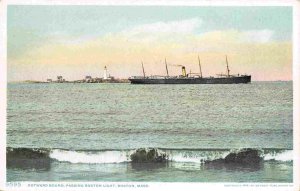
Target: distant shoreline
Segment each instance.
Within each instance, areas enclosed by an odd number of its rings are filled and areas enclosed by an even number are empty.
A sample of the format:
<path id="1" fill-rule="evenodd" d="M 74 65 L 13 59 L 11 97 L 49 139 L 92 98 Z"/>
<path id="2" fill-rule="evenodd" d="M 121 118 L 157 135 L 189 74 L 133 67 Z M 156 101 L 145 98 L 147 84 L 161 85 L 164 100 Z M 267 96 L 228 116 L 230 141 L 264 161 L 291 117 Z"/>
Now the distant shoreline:
<path id="1" fill-rule="evenodd" d="M 113 80 L 106 80 L 99 82 L 92 82 L 76 81 L 68 81 L 60 82 L 54 81 L 50 82 L 44 81 L 31 80 L 19 81 L 11 81 L 6 83 L 27 83 L 36 84 L 34 83 L 39 84 L 51 84 L 56 83 L 54 84 L 61 83 L 73 83 L 71 84 L 78 83 L 129 83 L 131 82 L 127 79 L 115 79 Z"/>
<path id="2" fill-rule="evenodd" d="M 99 82 L 91 82 L 75 81 L 71 81 L 57 82 L 55 81 L 51 82 L 41 81 L 33 80 L 17 81 L 10 81 L 6 83 L 14 83 L 35 84 L 52 84 L 69 83 L 67 84 L 73 83 L 71 84 L 78 83 L 96 83 L 129 83 L 131 82 L 127 79 L 116 79 L 114 80 L 110 80 Z M 293 82 L 293 80 L 276 80 L 274 81 L 251 81 L 254 82 Z"/>

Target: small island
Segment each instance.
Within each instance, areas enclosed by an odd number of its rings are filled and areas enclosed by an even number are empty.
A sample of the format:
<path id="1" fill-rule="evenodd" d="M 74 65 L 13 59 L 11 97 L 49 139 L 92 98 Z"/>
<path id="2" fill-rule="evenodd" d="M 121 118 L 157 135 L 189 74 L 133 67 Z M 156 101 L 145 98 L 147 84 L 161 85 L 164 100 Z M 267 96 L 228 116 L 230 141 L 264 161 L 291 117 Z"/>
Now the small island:
<path id="1" fill-rule="evenodd" d="M 124 79 L 116 78 L 108 73 L 106 65 L 104 68 L 104 74 L 102 78 L 97 77 L 93 78 L 92 76 L 86 76 L 82 79 L 76 80 L 67 80 L 62 76 L 61 75 L 57 76 L 56 80 L 53 80 L 49 78 L 45 81 L 41 81 L 31 80 L 22 81 L 22 83 L 129 83 L 131 82 L 127 79 Z"/>

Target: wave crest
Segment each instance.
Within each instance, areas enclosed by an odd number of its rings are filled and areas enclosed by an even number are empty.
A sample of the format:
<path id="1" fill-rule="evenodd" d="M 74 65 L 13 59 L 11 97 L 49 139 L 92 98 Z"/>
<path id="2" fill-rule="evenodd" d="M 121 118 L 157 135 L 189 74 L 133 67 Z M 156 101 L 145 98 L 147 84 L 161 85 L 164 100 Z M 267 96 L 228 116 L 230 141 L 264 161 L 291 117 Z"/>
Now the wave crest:
<path id="1" fill-rule="evenodd" d="M 120 163 L 129 162 L 133 163 L 140 162 L 166 162 L 189 163 L 202 163 L 200 164 L 208 163 L 213 161 L 230 162 L 234 163 L 243 162 L 247 163 L 252 161 L 263 160 L 267 161 L 271 160 L 287 162 L 293 160 L 293 150 L 277 149 L 239 149 L 235 150 L 225 149 L 174 149 L 152 148 L 144 149 L 146 148 L 127 150 L 95 150 L 91 151 L 85 150 L 74 150 L 34 148 L 10 148 L 8 147 L 6 152 L 7 154 L 7 160 L 10 165 L 12 161 L 36 160 L 39 159 L 55 160 L 60 162 L 79 163 L 89 163 L 93 164 L 110 163 Z"/>
<path id="2" fill-rule="evenodd" d="M 55 159 L 58 161 L 62 162 L 79 163 L 114 163 L 129 162 L 129 153 L 125 151 L 111 151 L 93 152 L 73 151 L 68 151 L 64 150 L 54 149 L 54 150 L 50 152 L 50 158 Z"/>

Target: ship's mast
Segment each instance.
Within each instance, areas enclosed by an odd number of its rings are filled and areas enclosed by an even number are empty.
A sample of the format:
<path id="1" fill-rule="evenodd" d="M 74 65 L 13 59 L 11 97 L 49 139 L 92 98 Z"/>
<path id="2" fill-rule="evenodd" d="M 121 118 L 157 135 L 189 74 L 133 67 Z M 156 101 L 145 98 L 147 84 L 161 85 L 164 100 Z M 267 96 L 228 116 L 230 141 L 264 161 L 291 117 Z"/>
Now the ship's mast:
<path id="1" fill-rule="evenodd" d="M 198 54 L 199 67 L 200 71 L 200 76 L 202 79 L 202 73 L 200 59 Z"/>
<path id="2" fill-rule="evenodd" d="M 145 79 L 145 73 L 143 63 L 142 61 L 142 65 L 143 75 Z"/>
<path id="3" fill-rule="evenodd" d="M 226 54 L 226 58 L 227 70 L 227 77 L 230 77 L 230 72 L 228 64 L 227 56 Z"/>
<path id="4" fill-rule="evenodd" d="M 167 75 L 169 78 L 168 68 L 166 60 L 166 59 L 165 57 L 165 62 Z"/>

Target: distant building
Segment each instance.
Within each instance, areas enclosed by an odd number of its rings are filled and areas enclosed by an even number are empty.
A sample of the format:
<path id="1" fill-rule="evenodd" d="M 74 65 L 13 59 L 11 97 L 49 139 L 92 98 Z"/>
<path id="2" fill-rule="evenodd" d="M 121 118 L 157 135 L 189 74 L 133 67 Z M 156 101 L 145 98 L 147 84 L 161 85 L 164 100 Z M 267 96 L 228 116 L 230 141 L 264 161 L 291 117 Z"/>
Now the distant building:
<path id="1" fill-rule="evenodd" d="M 63 77 L 61 76 L 57 76 L 57 82 L 62 82 L 63 81 Z"/>
<path id="2" fill-rule="evenodd" d="M 98 83 L 102 82 L 102 79 L 101 78 L 97 78 L 97 76 L 94 80 L 94 82 Z"/>
<path id="3" fill-rule="evenodd" d="M 115 78 L 112 76 L 111 77 L 109 73 L 108 75 L 108 71 L 106 66 L 105 65 L 104 70 L 103 80 L 111 80 Z"/>
<path id="4" fill-rule="evenodd" d="M 52 79 L 47 79 L 47 82 L 51 83 L 52 81 Z"/>
<path id="5" fill-rule="evenodd" d="M 57 82 L 60 83 L 67 81 L 61 76 L 57 76 Z"/>
<path id="6" fill-rule="evenodd" d="M 104 68 L 104 72 L 103 79 L 106 80 L 108 79 L 108 73 L 106 65 Z"/>
<path id="7" fill-rule="evenodd" d="M 87 82 L 92 82 L 92 80 L 93 80 L 91 76 L 85 76 L 85 77 L 84 81 Z"/>

